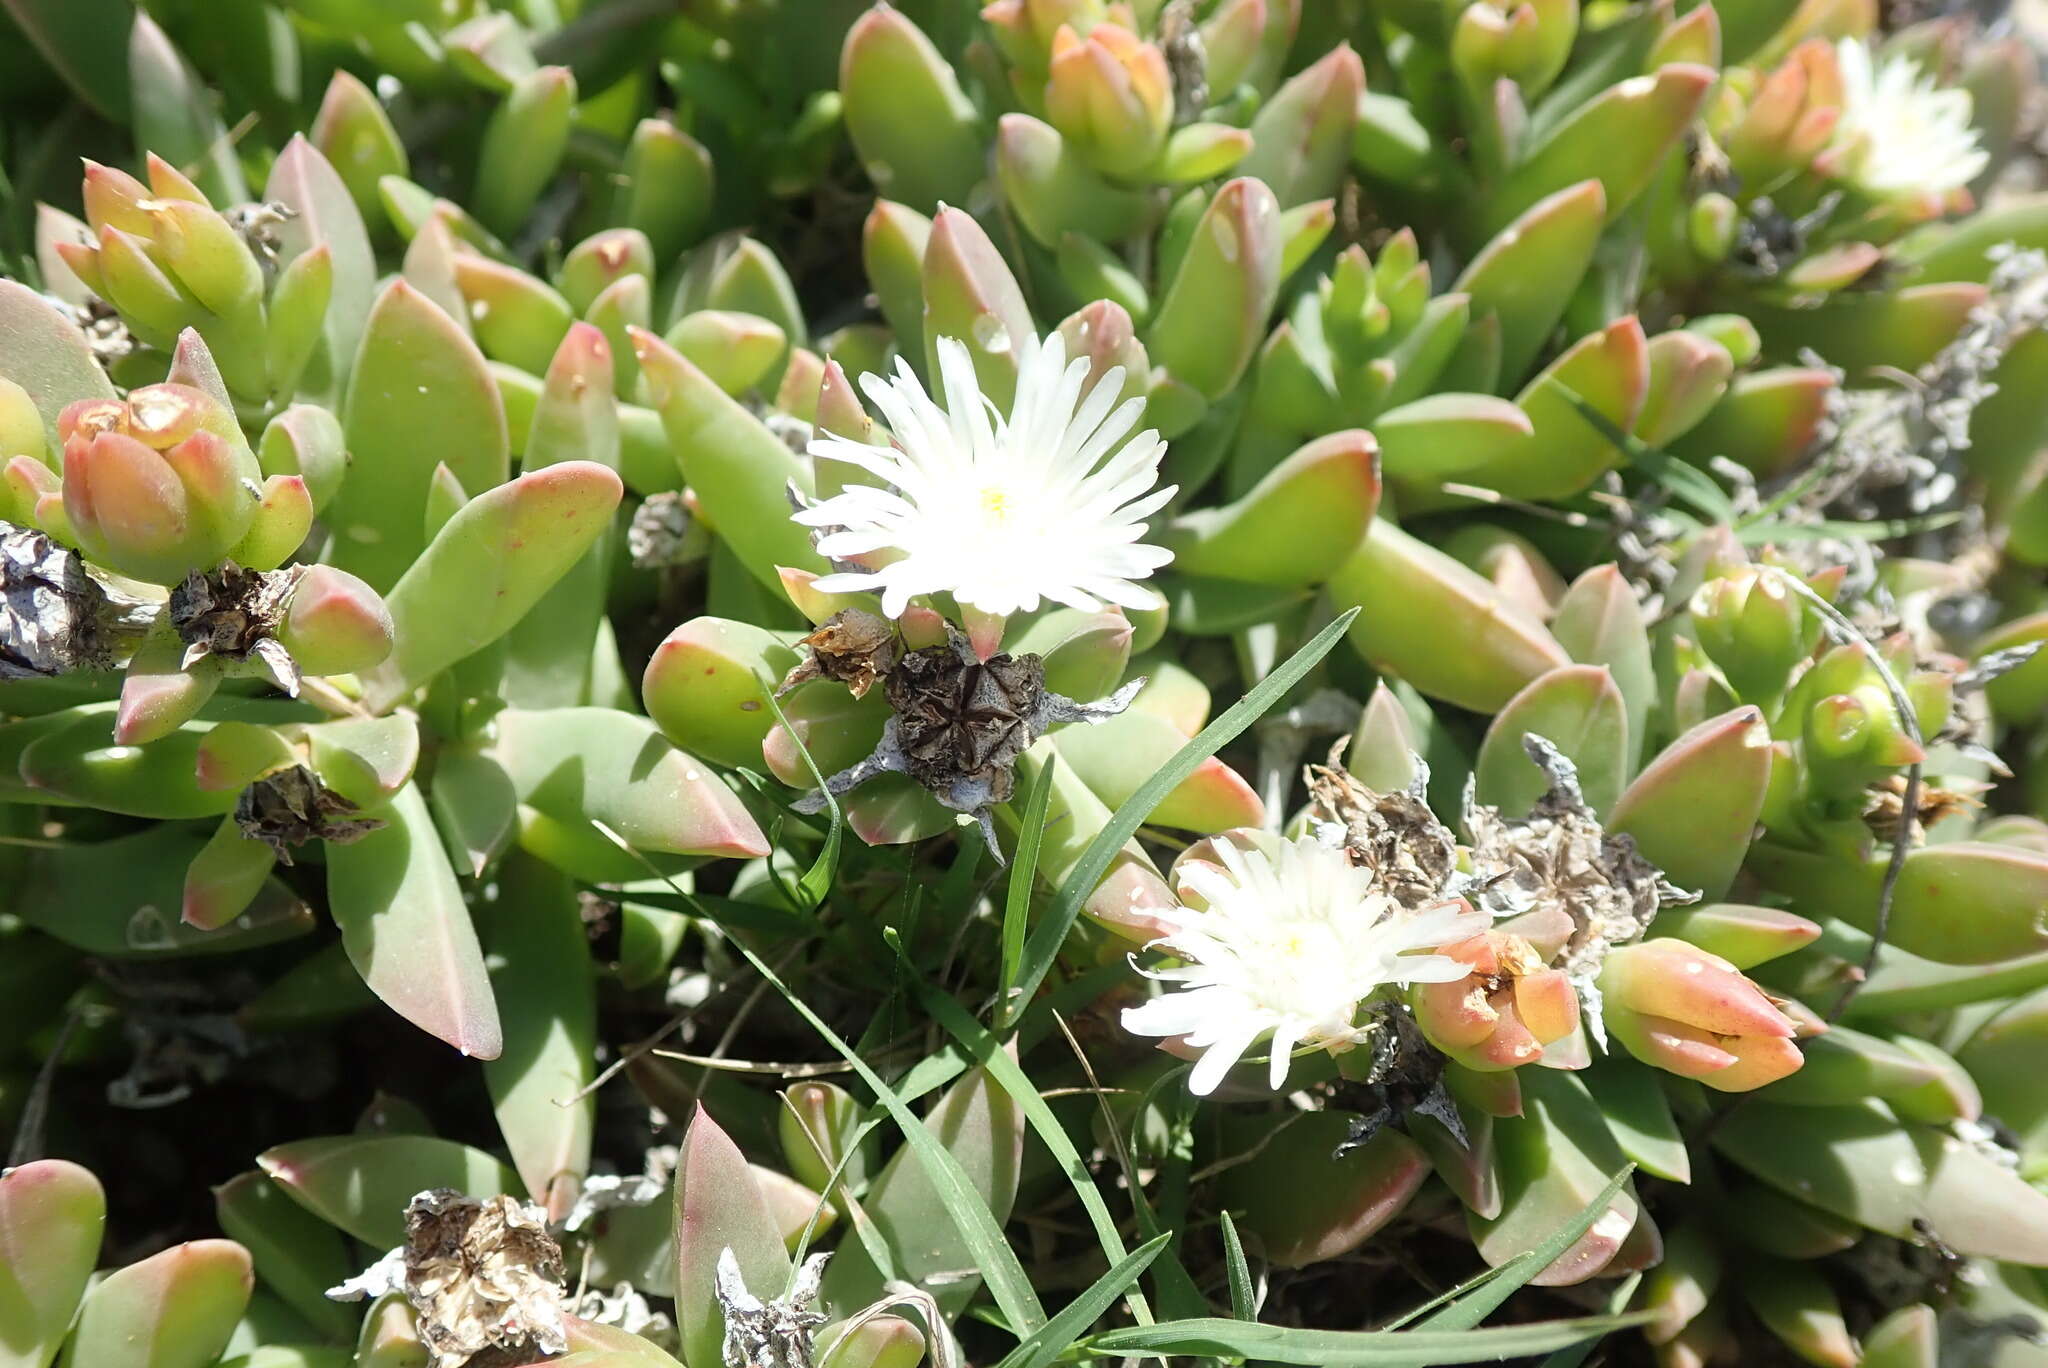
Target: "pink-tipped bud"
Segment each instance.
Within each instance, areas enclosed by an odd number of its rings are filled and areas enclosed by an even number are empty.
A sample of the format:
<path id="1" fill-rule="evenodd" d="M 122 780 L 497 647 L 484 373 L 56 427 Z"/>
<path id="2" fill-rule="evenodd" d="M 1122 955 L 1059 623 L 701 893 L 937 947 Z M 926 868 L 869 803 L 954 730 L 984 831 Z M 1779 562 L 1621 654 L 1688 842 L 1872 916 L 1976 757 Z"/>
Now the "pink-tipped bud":
<path id="1" fill-rule="evenodd" d="M 120 170 L 87 160 L 85 165 L 82 196 L 86 221 L 97 234 L 102 228 L 110 226 L 125 232 L 147 235 L 151 232 L 151 220 L 140 204 L 152 198 L 151 190 L 137 179 Z"/>
<path id="2" fill-rule="evenodd" d="M 1731 1092 L 1756 1087 L 1797 1070 L 1803 1057 L 1792 1042 L 1798 1028 L 1793 1019 L 1730 962 L 1678 939 L 1659 939 L 1610 950 L 1600 976 L 1607 1028 L 1637 1059 Z"/>
<path id="3" fill-rule="evenodd" d="M 163 584 L 175 583 L 197 565 L 188 553 L 192 524 L 186 491 L 173 470 L 157 452 L 122 432 L 101 431 L 89 438 L 76 432 L 64 444 L 63 507 L 72 529 L 89 557 L 121 573 Z"/>
<path id="4" fill-rule="evenodd" d="M 394 627 L 384 600 L 365 581 L 331 566 L 317 565 L 307 570 L 298 582 L 277 636 L 305 674 L 314 675 L 361 672 L 379 664 L 391 653 Z"/>
<path id="5" fill-rule="evenodd" d="M 1046 118 L 1099 170 L 1118 176 L 1138 175 L 1152 165 L 1163 151 L 1173 118 L 1172 82 L 1162 50 L 1118 25 L 1099 22 L 1083 38 L 1070 26 L 1060 28 L 1053 41 L 1045 97 Z"/>

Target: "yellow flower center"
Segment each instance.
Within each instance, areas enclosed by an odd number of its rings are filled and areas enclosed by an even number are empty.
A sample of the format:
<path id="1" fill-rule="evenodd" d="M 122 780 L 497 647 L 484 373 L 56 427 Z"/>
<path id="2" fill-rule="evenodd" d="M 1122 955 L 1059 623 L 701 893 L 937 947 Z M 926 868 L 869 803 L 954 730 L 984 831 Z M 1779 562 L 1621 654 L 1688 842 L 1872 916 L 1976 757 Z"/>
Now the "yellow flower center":
<path id="1" fill-rule="evenodd" d="M 1007 524 L 1013 512 L 1013 502 L 1008 492 L 1000 487 L 990 487 L 982 490 L 980 496 L 981 511 L 989 522 L 998 525 Z"/>

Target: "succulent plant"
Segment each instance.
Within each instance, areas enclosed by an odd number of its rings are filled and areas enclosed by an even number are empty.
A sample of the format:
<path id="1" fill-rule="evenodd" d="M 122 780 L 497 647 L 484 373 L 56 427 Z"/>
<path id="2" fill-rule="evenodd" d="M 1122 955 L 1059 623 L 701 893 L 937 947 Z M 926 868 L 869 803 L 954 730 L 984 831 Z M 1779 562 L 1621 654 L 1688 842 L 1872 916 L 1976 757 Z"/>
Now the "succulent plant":
<path id="1" fill-rule="evenodd" d="M 1151 1357 L 1322 1364 L 1580 1361 L 1764 1362 L 1895 1368 L 2048 1362 L 2048 1102 L 2037 1067 L 2048 994 L 2048 590 L 2048 208 L 2031 139 L 2035 54 L 1967 18 L 1864 3 L 1266 0 L 369 0 L 0 0 L 0 1130 L 0 1368 L 905 1367 Z"/>

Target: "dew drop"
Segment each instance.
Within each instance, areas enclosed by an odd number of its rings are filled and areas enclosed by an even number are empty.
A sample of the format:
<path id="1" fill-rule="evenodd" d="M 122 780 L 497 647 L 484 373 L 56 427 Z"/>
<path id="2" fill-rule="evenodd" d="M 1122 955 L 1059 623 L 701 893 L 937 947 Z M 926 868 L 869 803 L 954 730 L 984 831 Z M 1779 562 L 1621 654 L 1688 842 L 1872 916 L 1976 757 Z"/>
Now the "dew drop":
<path id="1" fill-rule="evenodd" d="M 170 922 L 160 908 L 153 904 L 142 904 L 132 915 L 125 928 L 124 941 L 130 948 L 140 950 L 160 950 L 173 948 L 176 942 Z"/>
<path id="2" fill-rule="evenodd" d="M 1012 341 L 1008 330 L 995 315 L 983 313 L 975 318 L 971 330 L 975 341 L 981 350 L 990 355 L 1004 355 L 1010 353 Z"/>
<path id="3" fill-rule="evenodd" d="M 865 164 L 871 181 L 878 187 L 887 186 L 893 182 L 895 174 L 893 166 L 885 161 L 873 160 Z"/>
<path id="4" fill-rule="evenodd" d="M 381 541 L 381 532 L 374 527 L 362 524 L 353 524 L 346 529 L 347 534 L 351 540 L 361 544 L 374 544 Z"/>

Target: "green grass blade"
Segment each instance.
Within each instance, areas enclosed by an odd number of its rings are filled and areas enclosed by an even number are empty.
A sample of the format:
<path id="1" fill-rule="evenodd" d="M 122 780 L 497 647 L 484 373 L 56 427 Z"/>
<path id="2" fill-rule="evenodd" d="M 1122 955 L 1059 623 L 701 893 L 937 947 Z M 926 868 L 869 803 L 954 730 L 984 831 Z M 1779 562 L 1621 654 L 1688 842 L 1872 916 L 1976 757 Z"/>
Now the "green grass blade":
<path id="1" fill-rule="evenodd" d="M 1581 1368 L 1595 1346 L 1595 1342 L 1589 1341 L 1562 1349 L 1546 1358 L 1538 1368 Z M 1625 1310 L 1642 1280 L 1642 1274 L 1636 1273 L 1625 1278 L 1608 1298 L 1607 1309 L 1611 1314 L 1619 1314 Z"/>
<path id="2" fill-rule="evenodd" d="M 1257 1319 L 1254 1288 L 1244 1250 L 1233 1220 L 1227 1211 L 1219 1212 L 1233 1318 L 1254 1323 Z"/>
<path id="3" fill-rule="evenodd" d="M 1709 475 L 1623 431 L 1606 416 L 1569 389 L 1560 386 L 1583 419 L 1628 458 L 1629 464 L 1641 470 L 1674 497 L 1692 505 L 1699 514 L 1716 523 L 1733 522 L 1734 508 L 1730 498 Z"/>
<path id="4" fill-rule="evenodd" d="M 1022 963 L 1031 899 L 1049 802 L 1052 772 L 1059 761 L 1055 753 L 1040 767 L 1026 798 L 1025 809 L 1010 872 L 1002 930 L 1001 990 L 997 1000 L 1005 1008 L 1013 999 L 1012 993 Z"/>
<path id="5" fill-rule="evenodd" d="M 1115 857 L 1159 803 L 1195 769 L 1269 710 L 1335 646 L 1359 610 L 1355 607 L 1333 621 L 1239 701 L 1201 731 L 1117 810 L 1083 855 L 1060 890 L 1051 909 L 1028 936 L 1014 996 L 1003 1004 L 1003 1028 L 1011 1028 L 1050 970 L 1082 904 L 1100 881 Z"/>
<path id="6" fill-rule="evenodd" d="M 1104 1253 L 1113 1265 L 1122 1262 L 1128 1255 L 1114 1219 L 1078 1150 L 1039 1092 L 1001 1043 L 965 1010 L 919 975 L 912 979 L 921 1004 L 1013 1098 L 1070 1183 L 1089 1218 Z M 1142 1294 L 1132 1291 L 1132 1315 L 1142 1323 L 1151 1319 Z M 893 930 L 883 932 L 906 969 L 917 974 Z"/>
<path id="7" fill-rule="evenodd" d="M 1107 1272 L 998 1363 L 996 1368 L 1048 1368 L 1128 1289 L 1133 1289 L 1138 1279 L 1170 1239 L 1161 1234 L 1116 1262 Z"/>
<path id="8" fill-rule="evenodd" d="M 1600 1316 L 1505 1327 L 1458 1331 L 1320 1331 L 1216 1318 L 1182 1320 L 1107 1331 L 1084 1342 L 1089 1353 L 1098 1356 L 1239 1358 L 1270 1363 L 1311 1365 L 1315 1368 L 1437 1368 L 1442 1365 L 1503 1361 L 1544 1354 L 1594 1340 L 1614 1331 L 1644 1322 L 1646 1315 Z"/>
<path id="9" fill-rule="evenodd" d="M 975 1254 L 977 1268 L 1008 1322 L 1026 1336 L 1045 1324 L 1046 1315 L 1025 1272 L 995 1218 L 958 1163 L 878 1073 L 783 981 L 770 965 L 745 944 L 735 940 L 734 947 L 819 1035 L 852 1066 L 885 1106 L 925 1168 L 962 1237 Z"/>

